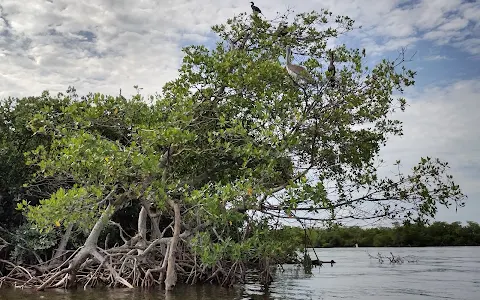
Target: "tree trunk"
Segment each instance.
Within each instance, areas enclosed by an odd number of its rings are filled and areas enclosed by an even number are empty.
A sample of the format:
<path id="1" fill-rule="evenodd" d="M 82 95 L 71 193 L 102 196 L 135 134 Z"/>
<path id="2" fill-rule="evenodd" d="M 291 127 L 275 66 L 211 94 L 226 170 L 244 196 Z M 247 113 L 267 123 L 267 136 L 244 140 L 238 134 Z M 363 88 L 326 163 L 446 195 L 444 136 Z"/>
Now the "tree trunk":
<path id="1" fill-rule="evenodd" d="M 176 283 L 177 279 L 175 267 L 176 262 L 175 261 L 175 254 L 180 233 L 181 227 L 181 220 L 180 209 L 179 204 L 169 199 L 169 205 L 173 207 L 175 216 L 174 223 L 174 231 L 173 236 L 170 243 L 170 247 L 168 255 L 168 262 L 165 283 L 165 288 L 167 291 L 172 290 Z"/>
<path id="2" fill-rule="evenodd" d="M 160 215 L 152 212 L 152 203 L 149 201 L 142 201 L 142 205 L 145 209 L 147 212 L 151 222 L 150 228 L 151 226 L 151 235 L 150 240 L 154 240 L 160 238 L 162 235 L 159 226 Z"/>
<path id="3" fill-rule="evenodd" d="M 66 250 L 66 247 L 71 235 L 73 228 L 73 224 L 69 224 L 67 227 L 58 247 L 55 252 L 54 256 L 49 265 L 54 266 L 62 262 L 63 262 L 62 256 L 63 256 Z"/>
<path id="4" fill-rule="evenodd" d="M 70 263 L 68 268 L 62 270 L 58 272 L 52 276 L 41 285 L 37 290 L 43 290 L 52 282 L 58 277 L 68 272 L 67 287 L 75 286 L 76 280 L 76 276 L 78 269 L 96 250 L 97 245 L 99 237 L 108 222 L 114 211 L 109 204 L 105 210 L 97 221 L 90 233 L 82 248 L 74 257 Z"/>
<path id="5" fill-rule="evenodd" d="M 150 218 L 151 222 L 151 231 L 152 233 L 151 240 L 154 240 L 160 238 L 162 235 L 159 225 L 160 216 L 156 216 Z"/>
<path id="6" fill-rule="evenodd" d="M 136 246 L 142 247 L 143 249 L 146 245 L 147 235 L 147 222 L 148 214 L 147 210 L 143 205 L 139 214 L 138 223 L 138 234 L 140 238 L 136 244 Z M 142 255 L 143 251 L 139 249 L 137 254 Z"/>

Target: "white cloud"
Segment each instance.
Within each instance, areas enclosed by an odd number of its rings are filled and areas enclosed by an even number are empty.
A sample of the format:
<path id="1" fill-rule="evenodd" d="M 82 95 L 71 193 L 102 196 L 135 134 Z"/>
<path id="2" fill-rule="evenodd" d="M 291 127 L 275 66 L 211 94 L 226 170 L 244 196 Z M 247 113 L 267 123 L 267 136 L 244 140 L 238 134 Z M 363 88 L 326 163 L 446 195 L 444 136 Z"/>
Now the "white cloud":
<path id="1" fill-rule="evenodd" d="M 456 31 L 464 29 L 468 24 L 469 21 L 467 19 L 461 18 L 455 18 L 451 20 L 438 27 L 439 30 L 448 31 Z"/>
<path id="2" fill-rule="evenodd" d="M 18 82 L 13 86 L 4 82 L 0 83 L 0 96 L 38 94 L 44 89 L 52 89 L 56 85 L 62 90 L 74 83 L 80 92 L 98 91 L 99 85 L 106 89 L 100 92 L 116 93 L 120 87 L 133 92 L 132 85 L 137 84 L 143 86 L 146 93 L 158 91 L 164 83 L 175 76 L 181 59 L 180 46 L 191 43 L 205 43 L 211 36 L 210 27 L 224 21 L 235 14 L 250 10 L 249 2 L 210 0 L 199 3 L 191 0 L 176 1 L 132 0 L 79 1 L 67 0 L 48 1 L 40 0 L 30 0 L 29 5 L 13 0 L 4 0 L 1 5 L 2 15 L 0 31 L 8 34 L 0 34 L 0 45 L 3 54 L 0 58 L 0 74 Z M 480 53 L 480 39 L 469 36 L 468 24 L 473 28 L 478 25 L 480 5 L 476 3 L 464 3 L 460 0 L 449 0 L 423 1 L 413 6 L 398 7 L 400 0 L 321 0 L 302 2 L 287 0 L 277 1 L 256 1 L 267 18 L 274 18 L 277 12 L 284 12 L 287 7 L 293 7 L 296 13 L 324 7 L 330 9 L 336 14 L 349 15 L 365 28 L 354 33 L 352 37 L 361 39 L 371 55 L 380 55 L 386 51 L 396 50 L 404 46 L 415 44 L 419 39 L 418 32 L 427 32 L 424 37 L 440 44 L 456 45 L 471 53 Z"/>
<path id="3" fill-rule="evenodd" d="M 37 94 L 46 89 L 57 91 L 64 91 L 68 85 L 75 85 L 80 92 L 99 91 L 107 93 L 117 93 L 120 87 L 133 92 L 132 85 L 139 84 L 148 93 L 159 91 L 165 82 L 175 77 L 182 57 L 180 50 L 182 43 L 205 42 L 207 36 L 210 32 L 210 26 L 223 21 L 234 14 L 234 10 L 228 6 L 219 9 L 215 9 L 213 0 L 198 5 L 190 1 L 177 2 L 169 1 L 104 1 L 97 5 L 94 1 L 64 1 L 46 2 L 42 0 L 31 1 L 28 6 L 15 1 L 4 0 L 2 6 L 10 25 L 8 35 L 0 35 L 0 46 L 5 47 L 4 56 L 0 58 L 0 73 L 10 81 L 0 81 L 0 97 Z"/>
<path id="4" fill-rule="evenodd" d="M 377 16 L 369 15 L 358 20 L 366 25 L 371 34 L 367 35 L 370 39 L 381 37 L 395 37 L 397 42 L 404 38 L 404 46 L 412 42 L 412 39 L 419 40 L 423 39 L 430 40 L 439 45 L 443 45 L 447 44 L 461 49 L 471 54 L 477 55 L 480 54 L 480 47 L 478 43 L 480 40 L 480 31 L 475 31 L 474 27 L 479 25 L 480 15 L 480 4 L 476 3 L 468 3 L 461 0 L 438 0 L 434 1 L 421 1 L 417 4 L 413 6 L 395 7 L 390 6 L 390 9 Z M 383 45 L 376 42 L 372 42 L 378 45 L 380 52 L 390 48 L 385 44 L 390 44 L 392 41 L 387 39 Z M 402 1 L 394 1 L 398 4 Z"/>
<path id="5" fill-rule="evenodd" d="M 447 60 L 448 58 L 446 56 L 440 55 L 432 55 L 424 57 L 424 60 L 431 61 Z"/>
<path id="6" fill-rule="evenodd" d="M 465 81 L 460 81 L 444 86 L 433 86 L 418 93 L 409 101 L 410 105 L 405 112 L 399 113 L 397 117 L 404 122 L 404 136 L 392 138 L 388 145 L 382 151 L 382 156 L 387 162 L 392 163 L 397 159 L 401 159 L 404 168 L 409 168 L 418 162 L 420 157 L 436 157 L 449 162 L 454 178 L 469 197 L 466 208 L 459 211 L 458 215 L 454 215 L 441 209 L 440 217 L 452 221 L 457 219 L 478 220 L 480 191 L 477 189 L 480 184 L 480 130 L 480 119 L 478 115 L 478 103 L 480 92 L 480 81 L 476 79 Z"/>

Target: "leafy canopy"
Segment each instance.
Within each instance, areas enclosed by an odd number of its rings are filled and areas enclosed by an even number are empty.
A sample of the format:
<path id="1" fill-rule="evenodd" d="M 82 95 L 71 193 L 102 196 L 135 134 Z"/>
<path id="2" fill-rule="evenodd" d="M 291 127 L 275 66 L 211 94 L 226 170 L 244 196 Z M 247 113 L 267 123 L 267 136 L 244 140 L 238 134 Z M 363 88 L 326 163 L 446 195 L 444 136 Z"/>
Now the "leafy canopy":
<path id="1" fill-rule="evenodd" d="M 70 102 L 52 116 L 52 107 L 45 106 L 28 122 L 35 135 L 45 136 L 52 140 L 50 147 L 41 146 L 27 155 L 29 164 L 38 167 L 37 178 L 55 177 L 72 183 L 70 190 L 58 190 L 36 207 L 20 205 L 30 219 L 45 231 L 53 228 L 56 222 L 92 226 L 101 211 L 110 203 L 117 209 L 144 201 L 152 202 L 165 214 L 171 213 L 166 204 L 170 198 L 182 205 L 184 228 L 191 229 L 208 221 L 207 233 L 196 236 L 192 243 L 207 261 L 226 253 L 238 259 L 244 248 L 255 249 L 258 256 L 275 256 L 286 237 L 266 238 L 268 230 L 279 226 L 278 219 L 292 217 L 330 222 L 354 218 L 367 219 L 384 218 L 425 220 L 435 215 L 438 205 L 463 205 L 464 195 L 447 173 L 448 165 L 436 159 L 422 158 L 411 174 L 399 174 L 392 178 L 380 178 L 375 165 L 381 147 L 391 135 L 402 135 L 401 122 L 392 117 L 392 111 L 405 108 L 405 99 L 392 96 L 412 84 L 415 73 L 404 68 L 399 61 L 384 60 L 369 70 L 360 51 L 343 45 L 327 50 L 327 42 L 353 29 L 353 20 L 322 10 L 298 15 L 286 27 L 287 35 L 276 35 L 276 23 L 242 14 L 212 28 L 221 39 L 212 50 L 198 45 L 186 47 L 178 77 L 165 85 L 161 94 L 150 97 L 150 105 L 139 94 L 130 99 L 93 94 Z M 286 45 L 291 46 L 294 56 L 305 58 L 302 63 L 314 78 L 314 82 L 296 82 L 287 74 L 283 63 Z M 330 50 L 336 54 L 336 87 L 329 86 L 325 74 Z M 53 102 L 70 96 L 60 95 L 51 98 Z"/>

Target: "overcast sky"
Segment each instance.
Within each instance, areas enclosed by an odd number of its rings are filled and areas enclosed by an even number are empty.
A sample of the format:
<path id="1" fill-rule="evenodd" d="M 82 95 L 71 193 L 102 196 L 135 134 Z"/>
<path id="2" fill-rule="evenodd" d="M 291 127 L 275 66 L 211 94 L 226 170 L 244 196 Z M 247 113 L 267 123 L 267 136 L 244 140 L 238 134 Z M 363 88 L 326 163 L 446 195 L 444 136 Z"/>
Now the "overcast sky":
<path id="1" fill-rule="evenodd" d="M 146 94 L 160 92 L 164 83 L 175 77 L 182 57 L 180 48 L 191 43 L 213 45 L 215 39 L 210 30 L 211 25 L 222 23 L 235 14 L 251 10 L 249 1 L 217 0 L 194 1 L 190 0 L 85 0 L 81 1 L 53 0 L 0 0 L 0 97 L 39 95 L 43 90 L 64 91 L 70 85 L 74 85 L 80 94 L 95 92 L 117 94 L 120 88 L 126 96 L 134 93 L 133 85 L 138 84 Z M 284 0 L 262 0 L 255 3 L 269 19 L 291 7 L 296 13 L 328 8 L 335 14 L 348 15 L 364 28 L 349 35 L 349 45 L 366 49 L 372 64 L 383 58 L 394 58 L 401 47 L 408 46 L 409 53 L 417 53 L 407 67 L 418 71 L 416 87 L 407 90 L 408 109 L 398 117 L 404 121 L 405 137 L 393 139 L 381 154 L 390 163 L 401 158 L 404 167 L 411 167 L 422 156 L 439 157 L 450 162 L 454 176 L 469 197 L 466 208 L 456 211 L 441 210 L 437 219 L 447 221 L 480 221 L 480 109 L 476 107 L 480 102 L 480 4 L 474 0 L 330 0 L 306 1 Z"/>

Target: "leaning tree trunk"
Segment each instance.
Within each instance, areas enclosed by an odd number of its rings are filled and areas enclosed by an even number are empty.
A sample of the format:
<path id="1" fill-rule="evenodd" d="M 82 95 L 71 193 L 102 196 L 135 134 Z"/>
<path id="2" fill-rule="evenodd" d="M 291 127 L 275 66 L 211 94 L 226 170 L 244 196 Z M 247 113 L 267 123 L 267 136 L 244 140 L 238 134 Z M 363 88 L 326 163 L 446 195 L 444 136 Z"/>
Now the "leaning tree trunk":
<path id="1" fill-rule="evenodd" d="M 49 265 L 52 267 L 57 265 L 63 262 L 63 258 L 62 258 L 66 251 L 66 248 L 72 232 L 73 228 L 73 223 L 68 225 L 64 234 L 63 235 L 59 245 L 55 252 L 54 256 Z"/>
<path id="2" fill-rule="evenodd" d="M 103 262 L 111 272 L 116 281 L 118 281 L 128 287 L 132 288 L 134 287 L 118 275 L 118 274 L 108 263 L 104 261 L 103 257 L 97 250 L 97 245 L 99 237 L 108 222 L 114 211 L 109 204 L 105 210 L 97 221 L 80 251 L 72 259 L 68 267 L 54 274 L 36 289 L 39 290 L 43 290 L 51 284 L 54 280 L 60 276 L 65 275 L 65 277 L 58 283 L 54 286 L 60 286 L 65 283 L 69 287 L 70 287 L 76 284 L 76 275 L 78 270 L 85 261 L 92 256 L 102 264 Z"/>
<path id="3" fill-rule="evenodd" d="M 167 291 L 172 290 L 175 285 L 177 280 L 177 276 L 175 266 L 176 263 L 175 258 L 177 247 L 179 237 L 181 228 L 181 217 L 179 204 L 174 201 L 170 200 L 169 205 L 173 207 L 175 216 L 174 221 L 174 229 L 173 236 L 170 242 L 170 245 L 168 253 L 168 259 L 166 276 L 165 283 L 165 288 Z"/>

